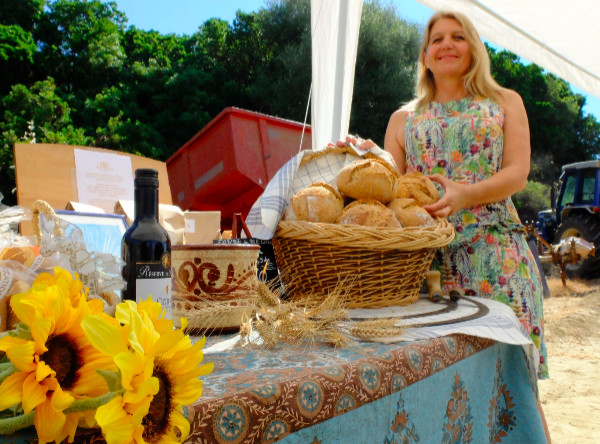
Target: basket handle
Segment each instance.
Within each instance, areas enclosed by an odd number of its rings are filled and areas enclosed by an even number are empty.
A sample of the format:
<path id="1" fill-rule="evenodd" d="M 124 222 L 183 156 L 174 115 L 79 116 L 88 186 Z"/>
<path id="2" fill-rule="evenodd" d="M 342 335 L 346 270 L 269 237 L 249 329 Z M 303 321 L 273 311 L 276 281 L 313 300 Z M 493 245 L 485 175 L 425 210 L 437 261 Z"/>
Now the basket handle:
<path id="1" fill-rule="evenodd" d="M 40 222 L 40 214 L 43 214 L 45 218 L 49 219 L 53 218 L 57 219 L 58 217 L 49 203 L 43 200 L 37 200 L 32 203 L 32 225 L 33 231 L 37 238 L 39 243 L 41 243 L 41 232 L 39 224 Z M 54 236 L 62 236 L 62 231 L 59 224 L 55 224 L 54 231 Z"/>

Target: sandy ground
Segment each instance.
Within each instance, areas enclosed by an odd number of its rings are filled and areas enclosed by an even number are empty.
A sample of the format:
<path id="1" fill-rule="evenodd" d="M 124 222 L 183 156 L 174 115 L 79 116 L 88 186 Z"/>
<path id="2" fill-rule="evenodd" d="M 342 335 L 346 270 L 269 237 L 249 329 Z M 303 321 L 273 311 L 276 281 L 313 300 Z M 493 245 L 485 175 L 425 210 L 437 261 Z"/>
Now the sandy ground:
<path id="1" fill-rule="evenodd" d="M 549 358 L 550 379 L 539 381 L 540 396 L 553 444 L 595 444 L 600 442 L 600 279 L 589 281 L 581 281 L 567 280 L 567 288 L 563 287 L 560 278 L 550 277 L 548 281 L 551 297 L 544 301 L 546 336 Z"/>

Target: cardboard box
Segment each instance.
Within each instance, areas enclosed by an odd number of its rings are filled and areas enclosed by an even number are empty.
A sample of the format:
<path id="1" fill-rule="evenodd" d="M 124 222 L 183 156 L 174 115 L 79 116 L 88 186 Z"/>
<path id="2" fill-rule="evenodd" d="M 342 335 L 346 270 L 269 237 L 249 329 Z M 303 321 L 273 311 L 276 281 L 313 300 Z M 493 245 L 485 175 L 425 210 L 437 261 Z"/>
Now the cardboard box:
<path id="1" fill-rule="evenodd" d="M 159 222 L 162 226 L 169 234 L 172 245 L 182 245 L 184 242 L 185 220 L 183 211 L 178 206 L 163 204 L 159 204 Z M 124 200 L 120 200 L 116 202 L 114 209 L 114 213 L 124 215 L 129 226 L 133 223 L 135 212 L 135 206 L 134 201 Z"/>
<path id="2" fill-rule="evenodd" d="M 185 225 L 184 244 L 191 245 L 208 244 L 212 244 L 213 240 L 220 239 L 220 235 L 221 211 L 184 211 Z"/>
<path id="3" fill-rule="evenodd" d="M 103 214 L 106 212 L 101 208 L 91 205 L 73 201 L 69 201 L 65 207 L 65 210 L 74 211 L 80 213 Z"/>

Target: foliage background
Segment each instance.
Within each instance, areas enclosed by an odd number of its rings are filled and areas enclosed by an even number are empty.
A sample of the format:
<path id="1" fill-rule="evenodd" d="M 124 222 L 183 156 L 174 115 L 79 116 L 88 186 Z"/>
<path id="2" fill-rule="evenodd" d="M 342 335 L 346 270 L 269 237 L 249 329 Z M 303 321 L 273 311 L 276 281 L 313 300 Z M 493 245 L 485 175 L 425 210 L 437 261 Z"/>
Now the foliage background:
<path id="1" fill-rule="evenodd" d="M 232 23 L 217 19 L 208 20 L 192 35 L 163 35 L 155 31 L 145 31 L 127 25 L 127 19 L 114 2 L 106 3 L 96 0 L 1 0 L 0 9 L 0 188 L 6 204 L 16 204 L 12 146 L 17 142 L 60 143 L 102 147 L 164 160 L 170 156 L 225 107 L 233 106 L 303 122 L 310 86 L 310 0 L 274 0 L 254 13 L 238 13 Z M 584 114 L 585 97 L 572 92 L 567 83 L 532 64 L 524 64 L 512 53 L 488 48 L 492 61 L 492 71 L 499 83 L 520 92 L 527 109 L 531 131 L 532 161 L 531 180 L 548 186 L 557 179 L 562 164 L 591 158 L 600 148 L 600 123 L 592 116 Z M 383 145 L 383 138 L 389 117 L 393 111 L 413 97 L 420 27 L 402 20 L 393 6 L 377 0 L 365 1 L 361 22 L 350 131 Z M 535 201 L 545 192 L 538 190 L 520 203 Z"/>

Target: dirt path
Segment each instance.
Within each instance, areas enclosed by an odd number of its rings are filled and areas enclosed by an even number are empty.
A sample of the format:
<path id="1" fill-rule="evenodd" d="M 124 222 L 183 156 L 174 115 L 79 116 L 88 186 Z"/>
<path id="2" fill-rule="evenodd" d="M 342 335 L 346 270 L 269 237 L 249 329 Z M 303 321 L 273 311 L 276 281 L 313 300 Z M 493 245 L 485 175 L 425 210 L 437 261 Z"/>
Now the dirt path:
<path id="1" fill-rule="evenodd" d="M 547 344 L 549 356 L 550 379 L 539 382 L 540 396 L 548 424 L 553 444 L 595 444 L 600 442 L 600 280 L 582 282 L 567 280 L 567 288 L 563 288 L 560 279 L 550 277 L 548 281 L 552 296 L 544 301 L 544 308 Z"/>

